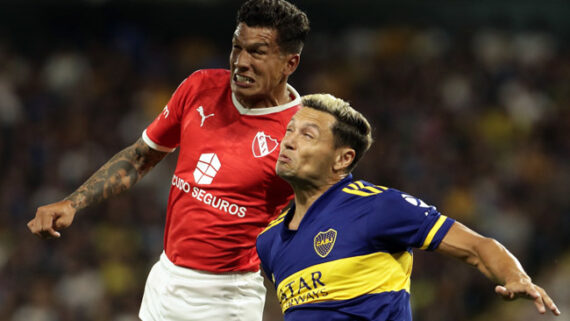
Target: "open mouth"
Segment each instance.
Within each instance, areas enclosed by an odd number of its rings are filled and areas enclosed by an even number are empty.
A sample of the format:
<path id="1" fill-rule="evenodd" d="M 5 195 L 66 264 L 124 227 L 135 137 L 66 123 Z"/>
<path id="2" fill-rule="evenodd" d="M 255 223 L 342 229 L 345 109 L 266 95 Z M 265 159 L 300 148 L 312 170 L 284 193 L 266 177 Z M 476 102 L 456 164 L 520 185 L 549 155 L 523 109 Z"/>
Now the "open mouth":
<path id="1" fill-rule="evenodd" d="M 241 75 L 237 74 L 235 74 L 234 79 L 234 81 L 241 83 L 245 83 L 250 84 L 254 82 L 254 80 L 253 79 L 246 76 Z"/>

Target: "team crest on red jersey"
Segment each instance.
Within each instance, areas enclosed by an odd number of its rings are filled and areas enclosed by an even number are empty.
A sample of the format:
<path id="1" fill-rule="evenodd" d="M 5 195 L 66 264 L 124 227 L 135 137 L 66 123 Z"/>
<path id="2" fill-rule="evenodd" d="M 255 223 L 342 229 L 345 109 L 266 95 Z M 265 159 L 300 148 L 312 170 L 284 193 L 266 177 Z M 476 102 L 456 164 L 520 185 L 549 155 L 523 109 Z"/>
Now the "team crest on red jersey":
<path id="1" fill-rule="evenodd" d="M 327 256 L 331 252 L 336 240 L 337 235 L 337 231 L 333 229 L 330 229 L 325 232 L 319 232 L 314 238 L 314 248 L 317 254 L 323 258 Z"/>
<path id="2" fill-rule="evenodd" d="M 262 131 L 257 133 L 252 142 L 252 152 L 255 157 L 258 158 L 266 156 L 273 152 L 279 144 L 277 140 L 266 134 Z"/>

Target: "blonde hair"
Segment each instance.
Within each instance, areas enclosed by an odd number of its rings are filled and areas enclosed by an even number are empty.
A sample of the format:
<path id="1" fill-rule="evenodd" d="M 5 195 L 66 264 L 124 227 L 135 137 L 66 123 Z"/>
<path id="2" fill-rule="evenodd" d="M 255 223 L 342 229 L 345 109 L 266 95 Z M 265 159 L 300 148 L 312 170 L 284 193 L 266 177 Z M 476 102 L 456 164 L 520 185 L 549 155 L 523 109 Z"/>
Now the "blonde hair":
<path id="1" fill-rule="evenodd" d="M 336 121 L 332 128 L 334 138 L 335 148 L 347 146 L 355 150 L 355 157 L 352 163 L 347 169 L 348 172 L 352 171 L 358 162 L 370 147 L 372 143 L 371 127 L 367 119 L 361 113 L 357 111 L 347 102 L 330 94 L 310 94 L 302 97 L 302 106 L 326 112 L 334 116 Z"/>

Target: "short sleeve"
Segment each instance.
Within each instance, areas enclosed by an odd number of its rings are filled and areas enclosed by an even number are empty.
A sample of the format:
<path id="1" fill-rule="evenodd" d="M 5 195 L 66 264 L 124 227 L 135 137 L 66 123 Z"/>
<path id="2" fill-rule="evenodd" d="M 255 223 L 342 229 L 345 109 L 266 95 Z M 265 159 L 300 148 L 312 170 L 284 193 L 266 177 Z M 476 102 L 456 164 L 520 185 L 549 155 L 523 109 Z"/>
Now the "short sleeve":
<path id="1" fill-rule="evenodd" d="M 166 152 L 172 152 L 180 143 L 181 132 L 180 134 L 183 111 L 193 93 L 193 84 L 197 82 L 199 75 L 194 73 L 183 81 L 176 90 L 167 104 L 162 111 L 144 131 L 141 138 L 153 149 Z"/>
<path id="2" fill-rule="evenodd" d="M 373 239 L 375 244 L 383 248 L 400 247 L 413 247 L 425 250 L 434 250 L 442 240 L 454 221 L 438 212 L 434 206 L 430 206 L 421 200 L 415 197 L 393 189 L 379 195 L 374 205 L 368 226 L 368 235 Z"/>

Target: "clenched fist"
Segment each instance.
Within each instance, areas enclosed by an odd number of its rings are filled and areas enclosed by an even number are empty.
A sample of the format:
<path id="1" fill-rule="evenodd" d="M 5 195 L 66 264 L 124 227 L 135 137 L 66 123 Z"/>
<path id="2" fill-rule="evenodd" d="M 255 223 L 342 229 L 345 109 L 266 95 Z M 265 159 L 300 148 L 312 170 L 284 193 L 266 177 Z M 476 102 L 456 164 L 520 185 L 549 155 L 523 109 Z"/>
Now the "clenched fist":
<path id="1" fill-rule="evenodd" d="M 75 216 L 76 210 L 72 205 L 72 202 L 68 200 L 64 200 L 58 202 L 39 207 L 36 212 L 35 218 L 28 222 L 27 226 L 32 233 L 42 238 L 58 238 L 62 235 L 57 231 L 70 226 Z"/>

